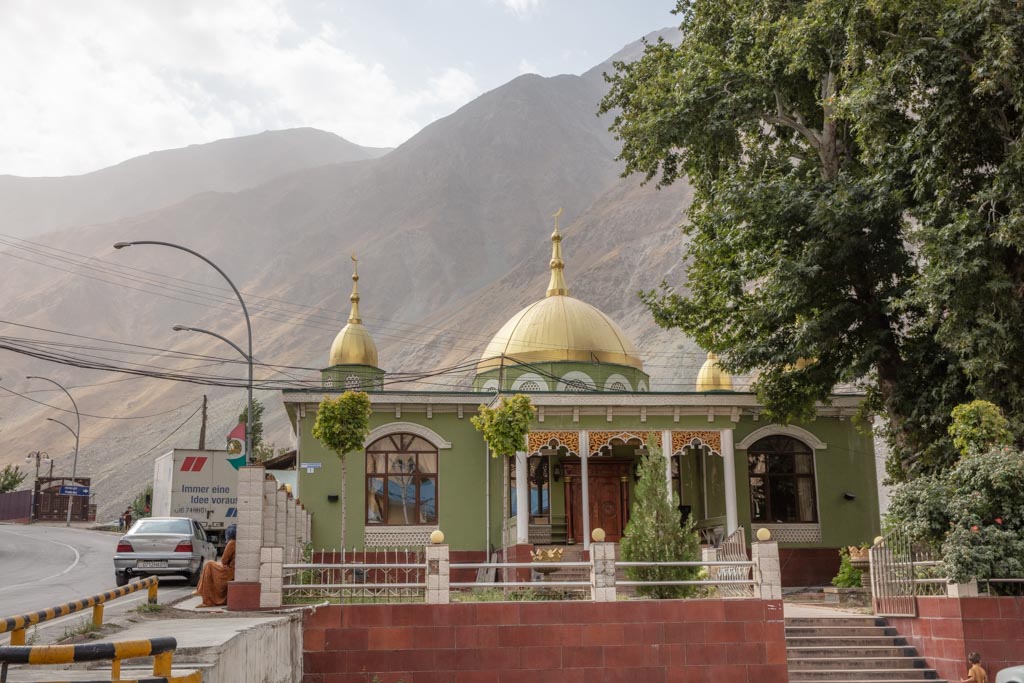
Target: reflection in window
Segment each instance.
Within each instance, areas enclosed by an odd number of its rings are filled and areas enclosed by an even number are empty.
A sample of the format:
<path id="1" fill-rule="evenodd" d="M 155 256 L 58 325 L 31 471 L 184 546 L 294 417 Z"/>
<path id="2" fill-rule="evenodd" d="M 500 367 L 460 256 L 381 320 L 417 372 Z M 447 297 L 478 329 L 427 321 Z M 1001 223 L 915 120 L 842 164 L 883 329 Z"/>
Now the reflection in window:
<path id="1" fill-rule="evenodd" d="M 400 433 L 386 436 L 369 445 L 366 450 L 366 524 L 401 525 L 437 524 L 437 449 L 423 438 L 410 434 Z"/>
<path id="2" fill-rule="evenodd" d="M 760 439 L 748 449 L 748 458 L 751 504 L 751 517 L 753 521 L 772 523 L 817 523 L 816 491 L 814 473 L 813 451 L 806 444 L 787 436 L 777 435 Z"/>
<path id="3" fill-rule="evenodd" d="M 547 456 L 534 455 L 527 459 L 527 467 L 530 491 L 529 497 L 531 518 L 544 517 L 550 514 L 550 492 L 549 461 Z M 517 479 L 515 463 L 515 457 L 511 456 L 509 460 L 509 499 L 510 517 L 517 515 Z"/>

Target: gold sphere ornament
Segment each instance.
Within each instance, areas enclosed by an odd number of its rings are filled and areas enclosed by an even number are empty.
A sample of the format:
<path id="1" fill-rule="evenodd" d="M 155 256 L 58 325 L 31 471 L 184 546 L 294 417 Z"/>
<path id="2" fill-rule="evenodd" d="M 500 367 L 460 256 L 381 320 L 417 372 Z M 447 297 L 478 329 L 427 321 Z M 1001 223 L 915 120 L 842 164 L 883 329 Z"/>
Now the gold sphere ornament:
<path id="1" fill-rule="evenodd" d="M 758 541 L 765 542 L 771 539 L 771 533 L 769 529 L 763 527 L 756 530 L 756 537 Z"/>
<path id="2" fill-rule="evenodd" d="M 445 538 L 444 533 L 439 529 L 435 529 L 437 530 L 432 531 L 429 537 L 430 542 L 433 544 L 439 544 L 443 543 Z"/>
<path id="3" fill-rule="evenodd" d="M 606 535 L 605 531 L 601 528 L 596 528 L 591 532 L 591 537 L 594 542 L 600 543 L 605 541 Z"/>

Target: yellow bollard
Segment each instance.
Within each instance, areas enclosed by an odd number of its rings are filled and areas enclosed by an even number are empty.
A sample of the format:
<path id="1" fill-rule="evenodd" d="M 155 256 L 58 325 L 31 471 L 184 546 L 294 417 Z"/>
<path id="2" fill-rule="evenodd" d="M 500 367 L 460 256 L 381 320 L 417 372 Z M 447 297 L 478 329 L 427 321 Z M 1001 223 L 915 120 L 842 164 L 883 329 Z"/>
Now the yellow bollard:
<path id="1" fill-rule="evenodd" d="M 153 605 L 157 604 L 157 599 L 158 581 L 154 580 L 152 584 L 148 587 L 148 604 Z"/>
<path id="2" fill-rule="evenodd" d="M 169 651 L 154 656 L 153 673 L 153 677 L 171 677 L 172 667 L 173 652 Z"/>
<path id="3" fill-rule="evenodd" d="M 121 677 L 121 660 L 117 658 L 114 658 L 111 663 L 111 681 L 120 681 Z"/>
<path id="4" fill-rule="evenodd" d="M 98 628 L 103 625 L 104 606 L 101 602 L 93 607 L 93 626 Z"/>
<path id="5" fill-rule="evenodd" d="M 26 639 L 26 631 L 23 627 L 22 629 L 17 629 L 11 632 L 10 645 L 15 646 L 21 646 L 25 645 Z"/>

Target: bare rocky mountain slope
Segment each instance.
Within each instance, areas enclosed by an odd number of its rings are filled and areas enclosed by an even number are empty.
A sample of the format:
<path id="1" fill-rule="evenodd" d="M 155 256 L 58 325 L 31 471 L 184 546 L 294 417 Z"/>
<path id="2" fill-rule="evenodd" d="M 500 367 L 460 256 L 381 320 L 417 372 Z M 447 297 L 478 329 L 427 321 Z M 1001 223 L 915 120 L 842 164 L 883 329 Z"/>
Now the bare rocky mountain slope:
<path id="1" fill-rule="evenodd" d="M 608 122 L 593 115 L 606 86 L 594 77 L 527 75 L 485 94 L 382 157 L 301 170 L 240 191 L 199 194 L 169 207 L 101 224 L 62 230 L 0 252 L 7 287 L 0 290 L 0 320 L 82 335 L 76 338 L 0 323 L 0 334 L 89 346 L 65 351 L 236 379 L 245 375 L 228 347 L 207 337 L 171 332 L 174 323 L 205 327 L 243 342 L 245 330 L 237 303 L 215 274 L 198 260 L 160 248 L 139 246 L 116 252 L 110 246 L 119 240 L 160 239 L 185 244 L 206 254 L 228 271 L 246 295 L 253 318 L 256 359 L 293 368 L 258 368 L 256 377 L 276 382 L 315 381 L 333 338 L 347 318 L 352 251 L 359 253 L 363 320 L 377 341 L 382 366 L 390 372 L 426 371 L 472 362 L 504 320 L 545 292 L 553 211 L 562 206 L 566 272 L 572 292 L 615 318 L 641 347 L 656 389 L 690 389 L 703 356 L 680 333 L 658 330 L 635 294 L 665 279 L 683 281 L 681 224 L 690 195 L 685 184 L 658 191 L 634 178 L 620 179 L 616 143 L 607 131 Z M 143 489 L 150 478 L 153 458 L 172 446 L 195 447 L 199 424 L 195 411 L 204 392 L 212 399 L 207 443 L 220 444 L 243 404 L 244 391 L 69 368 L 0 349 L 0 385 L 62 407 L 68 399 L 23 376 L 42 373 L 72 386 L 82 412 L 99 417 L 84 417 L 79 472 L 92 477 L 102 518 Z M 69 472 L 70 437 L 46 419 L 59 413 L 17 397 L 0 395 L 0 464 L 20 461 L 26 451 L 41 448 L 62 457 L 55 471 Z M 284 413 L 275 391 L 264 391 L 268 440 L 289 446 Z M 129 356 L 85 337 L 117 340 L 215 357 L 173 359 L 144 348 Z M 420 388 L 466 384 L 471 368 L 421 379 Z"/>
<path id="2" fill-rule="evenodd" d="M 361 147 L 331 133 L 309 128 L 264 132 L 264 133 L 151 153 L 91 173 L 61 177 L 23 177 L 0 174 L 0 234 L 29 237 L 55 230 L 111 221 L 166 207 L 198 193 L 208 191 L 231 192 L 255 186 L 290 172 L 322 165 L 374 158 L 386 153 L 387 149 Z"/>

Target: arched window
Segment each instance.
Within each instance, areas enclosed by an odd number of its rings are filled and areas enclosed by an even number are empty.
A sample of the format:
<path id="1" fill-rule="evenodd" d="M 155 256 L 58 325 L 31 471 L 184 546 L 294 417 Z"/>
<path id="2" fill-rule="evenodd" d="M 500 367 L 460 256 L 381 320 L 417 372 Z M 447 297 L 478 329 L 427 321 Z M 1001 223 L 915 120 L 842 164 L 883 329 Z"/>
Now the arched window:
<path id="1" fill-rule="evenodd" d="M 565 390 L 572 392 L 580 392 L 589 390 L 590 388 L 585 382 L 579 379 L 570 379 L 565 382 Z"/>
<path id="2" fill-rule="evenodd" d="M 361 387 L 361 378 L 357 375 L 348 375 L 345 380 L 345 388 L 348 390 L 359 390 Z"/>
<path id="3" fill-rule="evenodd" d="M 366 450 L 366 524 L 371 525 L 436 525 L 438 520 L 437 505 L 438 453 L 436 447 L 419 436 L 406 433 L 395 433 L 383 437 L 370 444 Z"/>
<path id="4" fill-rule="evenodd" d="M 609 388 L 613 391 L 623 392 L 627 391 L 626 385 L 621 382 L 617 381 L 610 384 Z"/>
<path id="5" fill-rule="evenodd" d="M 540 391 L 540 386 L 536 381 L 532 380 L 529 380 L 522 382 L 518 388 L 518 390 L 526 392 L 535 392 Z"/>
<path id="6" fill-rule="evenodd" d="M 813 523 L 818 522 L 814 468 L 814 455 L 812 449 L 801 441 L 785 435 L 773 435 L 758 440 L 747 449 L 748 457 L 752 521 L 767 523 Z"/>

